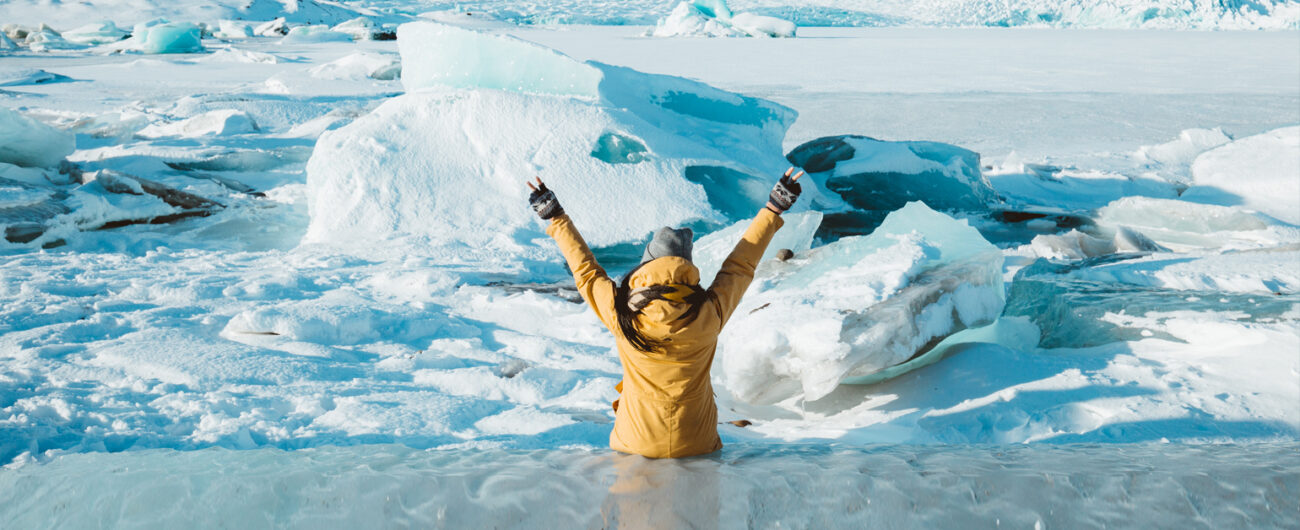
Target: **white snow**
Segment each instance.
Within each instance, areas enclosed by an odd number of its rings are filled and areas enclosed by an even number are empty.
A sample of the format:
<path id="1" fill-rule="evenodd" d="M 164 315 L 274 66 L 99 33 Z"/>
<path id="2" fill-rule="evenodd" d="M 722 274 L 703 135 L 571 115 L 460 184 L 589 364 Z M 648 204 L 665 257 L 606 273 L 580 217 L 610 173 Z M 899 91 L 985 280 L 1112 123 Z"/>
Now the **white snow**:
<path id="1" fill-rule="evenodd" d="M 210 111 L 209 112 L 171 123 L 163 124 L 159 123 L 153 124 L 135 133 L 145 138 L 154 138 L 174 136 L 179 137 L 222 136 L 251 133 L 258 130 L 256 123 L 244 112 L 232 109 Z"/>
<path id="2" fill-rule="evenodd" d="M 72 135 L 49 126 L 8 108 L 0 107 L 0 162 L 27 167 L 53 167 L 75 150 L 75 139 Z"/>
<path id="3" fill-rule="evenodd" d="M 349 41 L 354 38 L 348 33 L 333 30 L 327 25 L 307 25 L 305 26 L 295 26 L 290 29 L 282 41 L 282 43 L 307 43 L 341 41 Z"/>
<path id="4" fill-rule="evenodd" d="M 353 53 L 330 62 L 312 68 L 310 72 L 313 77 L 321 79 L 344 79 L 357 80 L 369 78 L 379 80 L 391 81 L 398 79 L 401 75 L 402 67 L 400 59 L 395 55 L 368 53 Z"/>
<path id="5" fill-rule="evenodd" d="M 1198 156 L 1192 166 L 1193 186 L 1181 195 L 1186 200 L 1214 204 L 1237 205 L 1260 212 L 1294 225 L 1300 225 L 1300 126 L 1281 128 L 1235 141 Z"/>

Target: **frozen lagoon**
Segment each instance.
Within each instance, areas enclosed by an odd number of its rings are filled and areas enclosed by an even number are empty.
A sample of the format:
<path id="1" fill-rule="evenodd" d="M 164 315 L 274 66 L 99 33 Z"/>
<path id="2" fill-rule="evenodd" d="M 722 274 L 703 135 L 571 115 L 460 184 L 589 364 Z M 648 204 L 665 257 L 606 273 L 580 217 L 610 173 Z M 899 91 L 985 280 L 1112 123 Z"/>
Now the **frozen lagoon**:
<path id="1" fill-rule="evenodd" d="M 462 449 L 424 451 L 389 445 L 320 448 L 299 451 L 210 449 L 187 452 L 164 450 L 66 455 L 46 464 L 0 470 L 0 519 L 17 527 L 244 528 L 308 528 L 412 527 L 435 528 L 706 528 L 1288 528 L 1300 523 L 1300 443 L 1195 445 L 1163 444 L 963 446 L 877 446 L 737 444 L 711 456 L 672 461 L 564 448 L 537 450 Z"/>
<path id="2" fill-rule="evenodd" d="M 249 473 L 289 473 L 313 459 L 371 462 L 366 450 L 444 459 L 485 476 L 510 475 L 490 462 L 520 462 L 531 484 L 562 480 L 571 460 L 616 458 L 602 450 L 617 369 L 606 334 L 582 307 L 565 302 L 567 278 L 557 260 L 495 264 L 490 270 L 411 259 L 395 262 L 294 250 L 307 226 L 303 165 L 319 132 L 339 127 L 401 90 L 395 81 L 319 79 L 310 70 L 359 51 L 393 53 L 393 43 L 289 43 L 253 38 L 222 54 L 163 57 L 30 54 L 4 57 L 3 65 L 42 68 L 78 81 L 4 87 L 3 102 L 78 134 L 78 163 L 164 173 L 207 194 L 219 185 L 170 171 L 176 167 L 245 179 L 272 199 L 259 201 L 229 191 L 233 207 L 208 219 L 85 233 L 67 247 L 45 251 L 5 248 L 0 271 L 4 334 L 0 339 L 0 457 L 30 462 L 3 475 L 76 487 L 76 476 L 116 458 L 137 458 L 158 478 L 168 462 L 202 479 L 212 462 L 248 458 Z M 901 450 L 968 457 L 936 463 L 934 470 L 997 467 L 997 453 L 1021 451 L 1051 456 L 1029 462 L 1049 471 L 1066 450 L 1073 470 L 1125 471 L 1106 456 L 1134 451 L 1204 482 L 1213 462 L 1238 463 L 1256 453 L 1285 457 L 1300 430 L 1300 367 L 1294 293 L 1295 250 L 1274 253 L 1152 256 L 1077 272 L 1125 299 L 1125 293 L 1159 288 L 1160 306 L 1081 315 L 1099 328 L 1124 330 L 1101 345 L 1043 345 L 993 335 L 921 371 L 872 387 L 842 387 L 822 401 L 755 409 L 720 396 L 726 418 L 756 420 L 746 430 L 724 426 L 725 460 L 740 450 L 783 470 L 831 466 L 835 451 L 876 455 L 879 442 L 958 444 Z M 704 81 L 728 90 L 772 99 L 800 111 L 784 148 L 821 135 L 860 133 L 887 139 L 943 141 L 979 151 L 991 165 L 1012 160 L 1111 172 L 1068 189 L 1104 205 L 1111 190 L 1093 183 L 1149 181 L 1131 155 L 1141 147 L 1176 140 L 1184 129 L 1218 127 L 1237 138 L 1300 122 L 1300 38 L 1294 33 L 1057 32 L 1038 30 L 812 29 L 789 41 L 651 40 L 621 28 L 511 29 L 575 56 Z M 185 121 L 220 108 L 242 108 L 260 127 L 225 137 L 134 139 L 135 129 Z M 1263 294 L 1213 296 L 1228 285 L 1284 285 L 1276 309 L 1256 315 L 1233 308 Z M 1186 488 L 1163 483 L 1149 492 L 1152 499 L 1228 499 L 1226 512 L 1253 506 L 1226 488 L 1188 496 Z M 1295 466 L 1261 463 L 1233 476 L 1294 485 Z M 770 506 L 804 505 L 822 481 L 791 479 Z M 1140 520 L 1149 503 L 1126 507 L 1123 496 L 1069 497 L 1112 506 L 1093 510 Z M 576 487 L 587 507 L 605 497 L 616 473 L 602 470 L 605 483 Z M 722 474 L 747 489 L 785 479 L 735 466 L 763 482 Z M 1065 441 L 1115 443 L 1095 451 L 1020 443 Z M 786 442 L 831 444 L 799 456 L 781 457 Z M 100 488 L 71 490 L 66 499 L 118 493 Z M 1008 247 L 1008 280 L 1025 260 Z M 369 443 L 440 449 L 429 453 L 385 446 L 334 448 Z M 262 167 L 239 163 L 244 155 L 272 160 Z M 326 500 L 353 498 L 361 488 L 350 487 Z M 1229 283 L 1242 270 L 1261 277 Z M 140 81 L 152 76 L 175 80 L 165 85 Z M 1162 454 L 1203 456 L 1168 462 Z M 1130 446 L 1164 438 L 1173 444 Z M 1198 290 L 1179 291 L 1179 279 Z"/>

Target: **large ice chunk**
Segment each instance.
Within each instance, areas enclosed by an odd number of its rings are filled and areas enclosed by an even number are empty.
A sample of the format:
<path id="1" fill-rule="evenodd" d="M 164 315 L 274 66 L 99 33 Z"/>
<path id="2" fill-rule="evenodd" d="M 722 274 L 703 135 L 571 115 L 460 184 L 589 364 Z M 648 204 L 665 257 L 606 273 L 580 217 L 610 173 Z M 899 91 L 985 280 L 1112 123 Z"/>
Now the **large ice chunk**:
<path id="1" fill-rule="evenodd" d="M 75 150 L 75 139 L 73 135 L 46 125 L 7 108 L 0 107 L 0 162 L 26 167 L 52 167 L 56 165 Z"/>
<path id="2" fill-rule="evenodd" d="M 1235 205 L 1258 211 L 1288 223 L 1300 225 L 1300 125 L 1278 129 L 1232 142 L 1200 155 L 1192 165 L 1193 185 L 1181 197 L 1186 200 L 1231 206 Z"/>
<path id="3" fill-rule="evenodd" d="M 136 134 L 143 137 L 152 138 L 174 136 L 185 137 L 224 136 L 250 133 L 258 130 L 257 125 L 248 114 L 240 110 L 228 109 L 222 109 L 209 112 L 173 123 L 159 124 L 153 124 L 141 130 Z"/>
<path id="4" fill-rule="evenodd" d="M 823 397 L 846 379 L 869 375 L 910 360 L 955 332 L 993 322 L 1003 310 L 1002 253 L 964 221 L 955 220 L 916 201 L 889 215 L 871 235 L 844 238 L 786 262 L 769 262 L 760 269 L 755 285 L 720 337 L 723 378 L 727 389 L 740 401 L 770 403 L 801 394 L 807 401 Z"/>
<path id="5" fill-rule="evenodd" d="M 422 21 L 398 28 L 403 83 L 410 93 L 389 100 L 368 115 L 321 137 L 308 164 L 308 190 L 312 221 L 304 242 L 356 241 L 371 245 L 408 236 L 482 249 L 491 242 L 501 252 L 516 252 L 541 235 L 541 225 L 527 206 L 524 179 L 540 174 L 554 190 L 592 245 L 600 246 L 638 240 L 655 227 L 700 222 L 722 224 L 753 215 L 762 205 L 773 179 L 784 167 L 779 144 L 796 113 L 775 103 L 719 90 L 697 82 L 590 62 L 583 63 L 530 42 Z"/>
<path id="6" fill-rule="evenodd" d="M 196 24 L 184 22 L 173 23 L 163 19 L 155 19 L 135 24 L 130 39 L 107 45 L 112 50 L 131 50 L 149 54 L 194 53 L 204 51 L 201 42 L 202 28 Z"/>
<path id="7" fill-rule="evenodd" d="M 692 258 L 700 273 L 700 284 L 706 286 L 711 284 L 723 262 L 733 249 L 752 221 L 746 219 L 702 237 L 693 244 Z M 766 261 L 776 256 L 780 250 L 785 249 L 798 254 L 809 250 L 823 218 L 823 213 L 815 211 L 784 214 L 784 225 L 773 237 L 760 261 Z"/>
<path id="8" fill-rule="evenodd" d="M 882 221 L 885 215 L 911 201 L 920 201 L 937 210 L 982 212 L 997 201 L 997 195 L 980 171 L 980 159 L 977 153 L 950 144 L 916 141 L 890 142 L 857 135 L 843 135 L 819 138 L 798 146 L 787 155 L 789 162 L 807 171 L 812 178 L 840 196 L 855 212 L 850 213 L 847 221 L 828 219 L 828 223 L 837 223 L 868 231 Z"/>
<path id="9" fill-rule="evenodd" d="M 597 68 L 577 61 L 557 51 L 522 41 L 506 35 L 494 35 L 437 23 L 409 23 L 398 27 L 398 43 L 403 69 L 402 82 L 407 91 L 434 86 L 461 88 L 492 88 L 528 93 L 597 97 L 601 74 Z"/>
<path id="10" fill-rule="evenodd" d="M 289 30 L 286 36 L 282 39 L 281 43 L 308 43 L 329 42 L 348 41 L 352 40 L 351 34 L 338 31 L 334 31 L 329 25 L 307 25 L 305 26 L 296 26 Z"/>

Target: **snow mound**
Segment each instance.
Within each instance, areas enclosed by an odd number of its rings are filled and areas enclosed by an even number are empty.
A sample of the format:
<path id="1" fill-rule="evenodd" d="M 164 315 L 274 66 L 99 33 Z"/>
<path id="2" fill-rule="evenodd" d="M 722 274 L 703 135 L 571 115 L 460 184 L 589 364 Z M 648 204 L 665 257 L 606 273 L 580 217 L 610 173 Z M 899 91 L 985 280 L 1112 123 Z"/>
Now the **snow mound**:
<path id="1" fill-rule="evenodd" d="M 98 23 L 87 24 L 61 33 L 63 38 L 74 43 L 84 45 L 97 45 L 113 43 L 122 40 L 128 36 L 130 32 L 120 29 L 111 21 L 103 21 Z"/>
<path id="2" fill-rule="evenodd" d="M 1002 253 L 964 221 L 957 221 L 915 201 L 890 214 L 870 236 L 846 237 L 784 263 L 770 262 L 759 270 L 756 285 L 761 285 L 746 297 L 719 339 L 724 384 L 735 398 L 749 403 L 772 403 L 800 394 L 809 401 L 824 397 L 845 380 L 870 375 L 907 361 L 955 332 L 993 322 L 1003 310 Z"/>
<path id="3" fill-rule="evenodd" d="M 1257 211 L 1294 225 L 1300 225 L 1300 125 L 1278 129 L 1232 142 L 1198 156 L 1192 165 L 1193 186 L 1180 196 L 1185 200 L 1231 206 L 1236 205 Z"/>
<path id="4" fill-rule="evenodd" d="M 328 25 L 310 25 L 306 26 L 298 26 L 291 28 L 280 43 L 311 43 L 326 42 L 351 41 L 352 37 L 350 34 L 332 30 Z"/>
<path id="5" fill-rule="evenodd" d="M 844 135 L 819 138 L 796 147 L 785 157 L 793 164 L 807 171 L 812 179 L 823 187 L 839 195 L 850 210 L 847 221 L 831 218 L 828 223 L 836 227 L 868 231 L 882 221 L 885 215 L 912 201 L 922 201 L 932 208 L 945 211 L 984 212 L 999 200 L 989 181 L 981 175 L 979 154 L 953 145 L 918 141 L 890 142 L 857 135 Z"/>
<path id="6" fill-rule="evenodd" d="M 255 132 L 259 129 L 256 124 L 245 112 L 232 109 L 223 109 L 209 112 L 177 122 L 165 124 L 153 124 L 139 131 L 137 135 L 148 138 L 171 137 L 177 136 L 190 138 L 208 136 L 225 136 Z"/>
<path id="7" fill-rule="evenodd" d="M 784 19 L 750 13 L 733 14 L 723 0 L 696 0 L 680 2 L 667 17 L 660 19 L 647 35 L 657 37 L 691 36 L 720 37 L 754 36 L 759 37 L 794 37 L 798 28 L 794 23 Z"/>
<path id="8" fill-rule="evenodd" d="M 1186 186 L 1190 181 L 1189 168 L 1197 156 L 1206 151 L 1232 141 L 1220 128 L 1214 129 L 1191 129 L 1183 130 L 1177 139 L 1161 144 L 1141 147 L 1134 154 L 1135 161 L 1153 168 L 1172 169 L 1175 173 L 1165 177 Z"/>
<path id="9" fill-rule="evenodd" d="M 354 53 L 324 64 L 312 68 L 309 73 L 313 78 L 332 80 L 359 80 L 369 78 L 380 80 L 394 80 L 400 78 L 402 69 L 400 58 L 392 55 L 376 53 Z"/>
<path id="10" fill-rule="evenodd" d="M 311 222 L 304 243 L 353 241 L 366 244 L 413 236 L 429 241 L 516 253 L 542 235 L 541 225 L 527 206 L 525 179 L 541 174 L 595 247 L 638 240 L 655 227 L 701 221 L 720 224 L 751 216 L 759 209 L 784 161 L 779 156 L 781 140 L 796 113 L 770 102 L 723 91 L 686 79 L 648 74 L 592 62 L 582 63 L 549 49 L 517 39 L 419 21 L 398 27 L 403 83 L 410 93 L 390 99 L 366 116 L 320 137 L 307 167 Z"/>
<path id="11" fill-rule="evenodd" d="M 217 50 L 209 55 L 194 60 L 198 62 L 221 63 L 275 64 L 285 61 L 285 59 L 276 55 L 267 53 L 241 49 L 230 47 L 226 47 Z"/>
<path id="12" fill-rule="evenodd" d="M 65 76 L 49 72 L 42 69 L 26 68 L 0 68 L 0 87 L 7 86 L 17 86 L 39 84 L 57 82 L 70 79 Z"/>
<path id="13" fill-rule="evenodd" d="M 49 126 L 7 108 L 0 107 L 0 162 L 25 167 L 51 167 L 56 166 L 75 150 L 75 139 L 73 135 Z"/>

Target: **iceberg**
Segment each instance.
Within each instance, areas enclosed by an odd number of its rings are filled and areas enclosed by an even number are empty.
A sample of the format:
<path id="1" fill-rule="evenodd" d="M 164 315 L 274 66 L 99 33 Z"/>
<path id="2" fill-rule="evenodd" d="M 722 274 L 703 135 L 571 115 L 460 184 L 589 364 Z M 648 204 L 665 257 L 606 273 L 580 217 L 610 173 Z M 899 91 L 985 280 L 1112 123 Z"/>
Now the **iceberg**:
<path id="1" fill-rule="evenodd" d="M 1184 200 L 1229 206 L 1239 206 L 1257 211 L 1293 225 L 1300 225 L 1300 159 L 1300 126 L 1281 128 L 1235 141 L 1201 154 L 1192 164 L 1192 186 L 1179 197 Z"/>
<path id="2" fill-rule="evenodd" d="M 985 212 L 1000 200 L 989 182 L 981 175 L 979 154 L 956 146 L 935 142 L 910 141 L 890 142 L 857 135 L 844 135 L 819 138 L 798 146 L 787 155 L 789 162 L 805 170 L 813 180 L 840 196 L 848 208 L 827 218 L 828 228 L 833 229 L 869 231 L 881 222 L 886 215 L 911 201 L 920 201 L 937 210 L 952 211 Z"/>
<path id="3" fill-rule="evenodd" d="M 525 179 L 539 174 L 556 193 L 591 245 L 604 246 L 639 240 L 653 228 L 701 222 L 720 226 L 754 214 L 762 205 L 773 180 L 785 166 L 780 154 L 781 139 L 796 113 L 781 105 L 724 91 L 696 82 L 592 62 L 580 62 L 552 50 L 518 39 L 429 22 L 415 22 L 397 29 L 405 94 L 388 100 L 369 114 L 321 136 L 307 165 L 308 204 L 312 216 L 304 243 L 352 241 L 369 246 L 409 237 L 471 249 L 495 248 L 494 252 L 520 253 L 543 233 L 527 203 Z"/>
<path id="4" fill-rule="evenodd" d="M 0 107 L 0 162 L 23 167 L 54 167 L 75 151 L 75 137 L 71 134 L 51 127 L 7 108 Z"/>
<path id="5" fill-rule="evenodd" d="M 968 224 L 935 211 L 920 202 L 912 202 L 890 214 L 871 235 L 846 237 L 785 262 L 768 262 L 759 269 L 755 284 L 762 286 L 746 297 L 719 339 L 722 378 L 727 389 L 738 400 L 751 403 L 773 403 L 800 395 L 809 402 L 827 395 L 843 382 L 877 373 L 921 355 L 952 333 L 992 323 L 1003 311 L 1002 253 Z"/>

